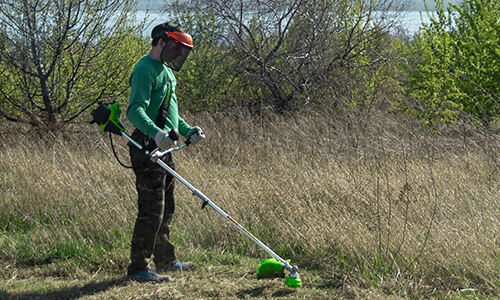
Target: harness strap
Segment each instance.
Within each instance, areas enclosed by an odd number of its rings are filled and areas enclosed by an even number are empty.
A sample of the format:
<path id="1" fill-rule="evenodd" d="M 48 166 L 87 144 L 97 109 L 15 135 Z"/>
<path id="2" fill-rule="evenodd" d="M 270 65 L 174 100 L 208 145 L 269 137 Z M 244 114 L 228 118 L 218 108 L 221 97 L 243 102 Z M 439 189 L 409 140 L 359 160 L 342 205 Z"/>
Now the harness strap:
<path id="1" fill-rule="evenodd" d="M 162 130 L 163 130 L 166 123 L 167 115 L 170 104 L 172 93 L 172 84 L 170 79 L 167 75 L 167 92 L 163 101 L 159 109 L 159 113 L 155 121 L 155 124 Z"/>

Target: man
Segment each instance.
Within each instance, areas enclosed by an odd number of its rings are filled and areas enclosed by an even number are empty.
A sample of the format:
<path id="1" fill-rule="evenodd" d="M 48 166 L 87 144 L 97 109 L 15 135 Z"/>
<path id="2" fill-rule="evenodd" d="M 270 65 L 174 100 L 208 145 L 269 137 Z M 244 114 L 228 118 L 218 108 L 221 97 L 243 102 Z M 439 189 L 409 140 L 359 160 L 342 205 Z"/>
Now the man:
<path id="1" fill-rule="evenodd" d="M 129 79 L 131 90 L 129 103 L 127 109 L 127 119 L 137 128 L 131 136 L 134 140 L 142 144 L 145 150 L 153 151 L 157 147 L 163 150 L 175 145 L 176 136 L 171 134 L 176 131 L 186 138 L 189 143 L 194 144 L 205 138 L 201 128 L 188 125 L 178 114 L 178 102 L 175 94 L 176 80 L 172 70 L 179 71 L 186 59 L 193 46 L 191 35 L 185 33 L 182 28 L 168 22 L 156 26 L 151 32 L 152 46 L 150 52 L 141 58 L 134 68 Z M 169 226 L 175 209 L 173 177 L 136 147 L 129 144 L 131 160 L 136 177 L 136 186 L 138 194 L 138 211 L 131 243 L 131 262 L 127 270 L 130 279 L 141 281 L 163 282 L 173 280 L 170 276 L 156 274 L 165 271 L 188 270 L 195 268 L 193 263 L 183 263 L 177 260 L 173 245 L 170 240 L 170 230 Z M 171 153 L 161 158 L 170 168 L 175 169 Z M 149 264 L 152 255 L 156 268 L 156 273 Z"/>

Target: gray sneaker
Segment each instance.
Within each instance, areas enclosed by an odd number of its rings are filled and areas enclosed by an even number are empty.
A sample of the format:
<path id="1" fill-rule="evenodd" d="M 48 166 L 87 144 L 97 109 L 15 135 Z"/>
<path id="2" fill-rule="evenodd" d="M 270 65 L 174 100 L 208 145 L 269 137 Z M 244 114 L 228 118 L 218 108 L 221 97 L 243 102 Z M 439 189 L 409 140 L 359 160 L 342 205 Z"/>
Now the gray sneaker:
<path id="1" fill-rule="evenodd" d="M 183 263 L 178 261 L 167 267 L 157 266 L 155 270 L 159 273 L 170 271 L 185 271 L 194 270 L 195 268 L 195 264 L 191 262 L 187 262 Z"/>
<path id="2" fill-rule="evenodd" d="M 173 280 L 171 276 L 165 275 L 159 275 L 154 272 L 155 271 L 149 270 L 144 270 L 140 272 L 132 275 L 127 276 L 130 280 L 134 280 L 140 282 L 170 282 Z"/>

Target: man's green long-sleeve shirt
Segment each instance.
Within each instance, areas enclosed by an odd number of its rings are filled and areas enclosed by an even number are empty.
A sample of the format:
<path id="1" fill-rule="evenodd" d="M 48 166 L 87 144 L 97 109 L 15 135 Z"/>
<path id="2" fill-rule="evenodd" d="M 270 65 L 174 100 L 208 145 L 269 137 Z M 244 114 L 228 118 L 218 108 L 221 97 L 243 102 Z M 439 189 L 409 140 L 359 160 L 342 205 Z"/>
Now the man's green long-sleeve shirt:
<path id="1" fill-rule="evenodd" d="M 129 103 L 126 112 L 127 119 L 137 128 L 146 135 L 154 138 L 157 132 L 161 130 L 169 130 L 176 128 L 182 136 L 186 137 L 188 132 L 191 127 L 178 115 L 178 103 L 175 93 L 175 89 L 177 82 L 172 70 L 166 66 L 161 62 L 155 60 L 146 55 L 144 55 L 135 66 L 129 78 L 129 84 L 131 88 Z M 171 88 L 171 96 L 165 128 L 158 128 L 154 123 L 159 113 L 159 109 L 168 91 L 168 78 L 170 78 Z"/>

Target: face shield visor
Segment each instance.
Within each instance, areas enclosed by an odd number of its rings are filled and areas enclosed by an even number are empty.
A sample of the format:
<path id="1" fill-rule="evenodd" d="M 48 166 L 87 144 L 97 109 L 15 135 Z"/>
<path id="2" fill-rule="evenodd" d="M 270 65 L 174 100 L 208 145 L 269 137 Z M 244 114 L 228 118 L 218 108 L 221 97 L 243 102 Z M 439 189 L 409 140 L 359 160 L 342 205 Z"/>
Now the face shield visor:
<path id="1" fill-rule="evenodd" d="M 182 67 L 193 47 L 193 43 L 191 35 L 185 33 L 175 32 L 165 32 L 166 38 L 166 43 L 162 50 L 161 56 L 162 62 L 172 69 L 179 72 Z"/>

